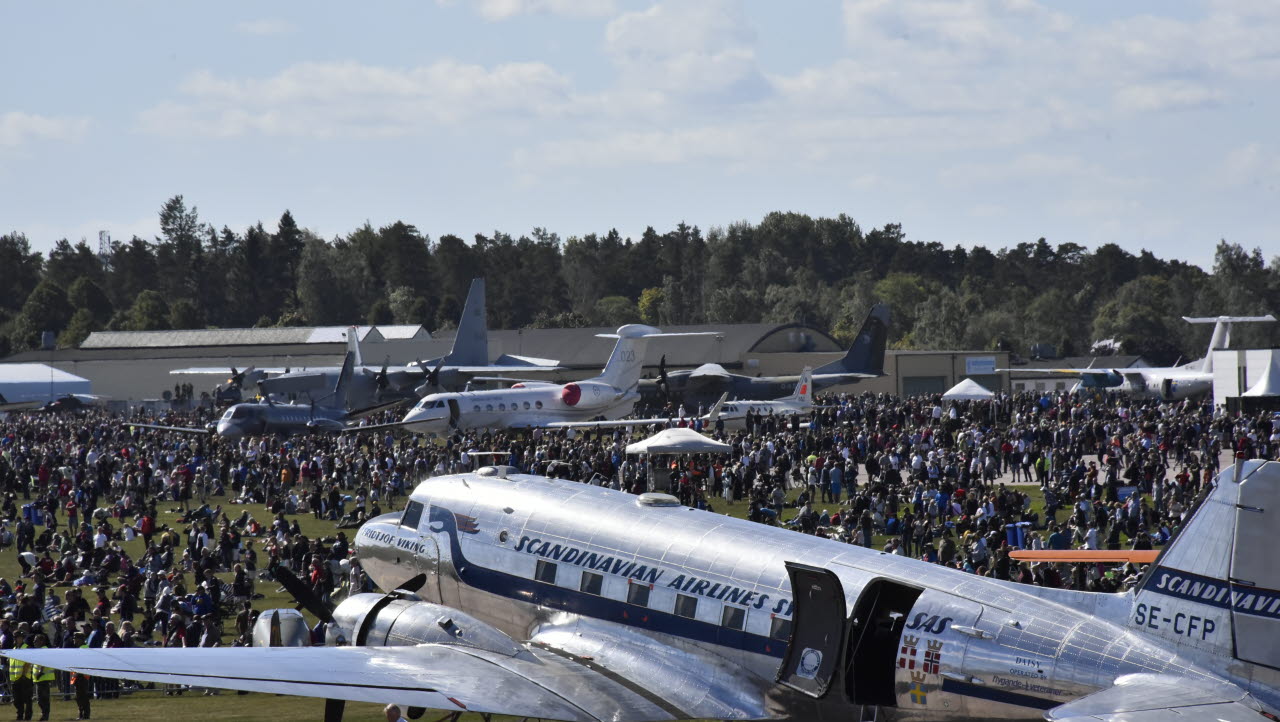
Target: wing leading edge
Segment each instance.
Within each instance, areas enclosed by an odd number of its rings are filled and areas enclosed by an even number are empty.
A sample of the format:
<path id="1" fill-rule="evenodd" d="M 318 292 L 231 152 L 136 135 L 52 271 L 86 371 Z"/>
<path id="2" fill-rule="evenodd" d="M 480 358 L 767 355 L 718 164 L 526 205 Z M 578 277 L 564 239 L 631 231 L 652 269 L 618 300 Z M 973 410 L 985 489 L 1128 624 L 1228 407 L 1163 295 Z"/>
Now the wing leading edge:
<path id="1" fill-rule="evenodd" d="M 1161 722 L 1172 720 L 1191 722 L 1257 722 L 1276 718 L 1267 714 L 1259 703 L 1243 690 L 1226 682 L 1156 674 L 1132 674 L 1119 677 L 1113 686 L 1052 709 L 1045 713 L 1045 719 L 1054 722 Z"/>
<path id="2" fill-rule="evenodd" d="M 642 722 L 680 718 L 681 712 L 658 697 L 625 682 L 576 657 L 540 648 L 526 648 L 515 657 L 478 649 L 436 644 L 413 646 L 371 647 L 228 647 L 185 649 L 8 649 L 5 654 L 32 663 L 107 677 L 373 703 L 393 702 L 406 706 L 588 722 L 599 720 Z"/>

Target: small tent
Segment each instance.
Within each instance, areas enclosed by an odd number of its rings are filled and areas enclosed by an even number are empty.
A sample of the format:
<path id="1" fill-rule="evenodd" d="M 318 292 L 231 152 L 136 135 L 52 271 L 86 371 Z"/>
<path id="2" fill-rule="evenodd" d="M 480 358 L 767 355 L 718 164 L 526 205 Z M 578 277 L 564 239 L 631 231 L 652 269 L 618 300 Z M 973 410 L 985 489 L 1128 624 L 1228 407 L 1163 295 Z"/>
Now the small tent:
<path id="1" fill-rule="evenodd" d="M 71 394 L 91 394 L 91 381 L 42 363 L 12 363 L 0 365 L 0 395 L 7 403 L 34 402 L 44 403 Z"/>
<path id="2" fill-rule="evenodd" d="M 995 397 L 993 393 L 971 379 L 966 378 L 946 392 L 942 396 L 943 400 L 954 401 L 958 400 L 973 401 L 979 401 L 990 400 Z"/>
<path id="3" fill-rule="evenodd" d="M 643 440 L 626 446 L 626 454 L 675 454 L 698 453 L 727 453 L 733 449 L 730 445 L 709 438 L 689 428 L 669 428 Z"/>

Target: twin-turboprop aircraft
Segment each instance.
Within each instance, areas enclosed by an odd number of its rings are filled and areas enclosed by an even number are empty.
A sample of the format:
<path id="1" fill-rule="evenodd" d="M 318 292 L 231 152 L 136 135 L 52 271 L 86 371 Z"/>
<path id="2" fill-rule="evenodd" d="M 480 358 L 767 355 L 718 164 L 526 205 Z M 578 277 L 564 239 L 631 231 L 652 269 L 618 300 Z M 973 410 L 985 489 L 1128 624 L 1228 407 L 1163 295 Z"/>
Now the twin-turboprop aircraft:
<path id="1" fill-rule="evenodd" d="M 302 616 L 290 609 L 263 613 L 251 648 L 12 649 L 3 653 L 28 662 L 108 677 L 326 698 L 325 720 L 340 720 L 345 700 L 401 704 L 416 719 L 426 708 L 565 720 L 634 722 L 675 719 L 922 720 L 1276 720 L 1280 702 L 1280 576 L 1272 546 L 1280 508 L 1280 463 L 1248 461 L 1226 471 L 1131 593 L 1095 594 L 1007 583 L 899 556 L 679 506 L 673 496 L 627 493 L 494 467 L 420 482 L 402 513 L 383 515 L 361 527 L 355 553 L 373 580 L 390 594 L 356 594 L 331 610 L 303 592 L 301 601 L 325 623 L 326 646 L 309 646 Z"/>

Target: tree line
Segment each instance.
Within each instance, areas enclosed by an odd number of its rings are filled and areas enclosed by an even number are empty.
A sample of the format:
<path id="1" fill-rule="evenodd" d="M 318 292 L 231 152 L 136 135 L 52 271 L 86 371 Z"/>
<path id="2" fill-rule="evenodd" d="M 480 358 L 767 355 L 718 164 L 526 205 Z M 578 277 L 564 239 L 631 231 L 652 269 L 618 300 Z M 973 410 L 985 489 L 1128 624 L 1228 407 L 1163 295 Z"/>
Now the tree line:
<path id="1" fill-rule="evenodd" d="M 1086 352 L 1098 339 L 1116 339 L 1124 350 L 1162 363 L 1200 355 L 1209 329 L 1182 323 L 1179 315 L 1280 314 L 1280 255 L 1267 262 L 1260 249 L 1219 241 L 1212 270 L 1107 243 L 1093 250 L 1072 242 L 1050 243 L 1043 238 L 996 250 L 908 240 L 898 223 L 865 231 L 851 217 L 817 218 L 790 212 L 772 212 L 756 223 L 740 222 L 704 230 L 682 223 L 664 233 L 648 227 L 637 240 L 612 231 L 565 238 L 539 227 L 527 235 L 476 234 L 469 242 L 456 235 L 429 236 L 402 220 L 377 229 L 369 224 L 328 240 L 301 227 L 287 209 L 271 229 L 260 222 L 241 231 L 208 223 L 179 195 L 166 201 L 159 212 L 160 236 L 117 241 L 102 256 L 85 242 L 58 241 L 47 255 L 35 251 L 19 231 L 0 236 L 0 355 L 38 347 L 43 331 L 56 332 L 58 346 L 74 347 L 94 330 L 157 330 L 181 328 L 419 323 L 434 331 L 454 326 L 472 277 L 486 277 L 489 320 L 492 328 L 614 326 L 635 322 L 663 325 L 698 323 L 803 322 L 850 340 L 871 304 L 882 301 L 892 305 L 894 347 L 925 349 L 1002 349 L 1030 355 L 1033 344 L 1048 344 L 1061 355 Z M 1235 346 L 1280 346 L 1279 323 L 1238 328 Z"/>

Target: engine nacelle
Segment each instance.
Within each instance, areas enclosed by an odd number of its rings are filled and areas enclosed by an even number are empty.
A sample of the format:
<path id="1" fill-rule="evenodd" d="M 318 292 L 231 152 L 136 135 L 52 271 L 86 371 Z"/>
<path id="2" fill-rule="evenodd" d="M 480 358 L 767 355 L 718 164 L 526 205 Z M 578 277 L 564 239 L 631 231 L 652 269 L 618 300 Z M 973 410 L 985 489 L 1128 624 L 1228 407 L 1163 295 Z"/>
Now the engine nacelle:
<path id="1" fill-rule="evenodd" d="M 560 393 L 560 398 L 561 402 L 570 407 L 576 406 L 581 399 L 582 395 L 581 387 L 575 383 L 570 383 L 563 386 Z"/>
<path id="2" fill-rule="evenodd" d="M 345 428 L 345 424 L 337 420 L 324 418 L 311 419 L 306 425 L 311 430 L 336 433 L 341 431 Z"/>
<path id="3" fill-rule="evenodd" d="M 517 656 L 523 648 L 506 634 L 464 612 L 439 604 L 373 593 L 357 594 L 342 602 L 334 611 L 334 623 L 326 633 L 326 644 L 357 644 L 369 646 L 409 646 L 431 643 L 466 646 L 510 656 Z"/>
<path id="4" fill-rule="evenodd" d="M 263 610 L 259 615 L 252 630 L 252 642 L 255 647 L 279 646 L 292 647 L 311 646 L 310 629 L 302 613 L 293 608 Z"/>

